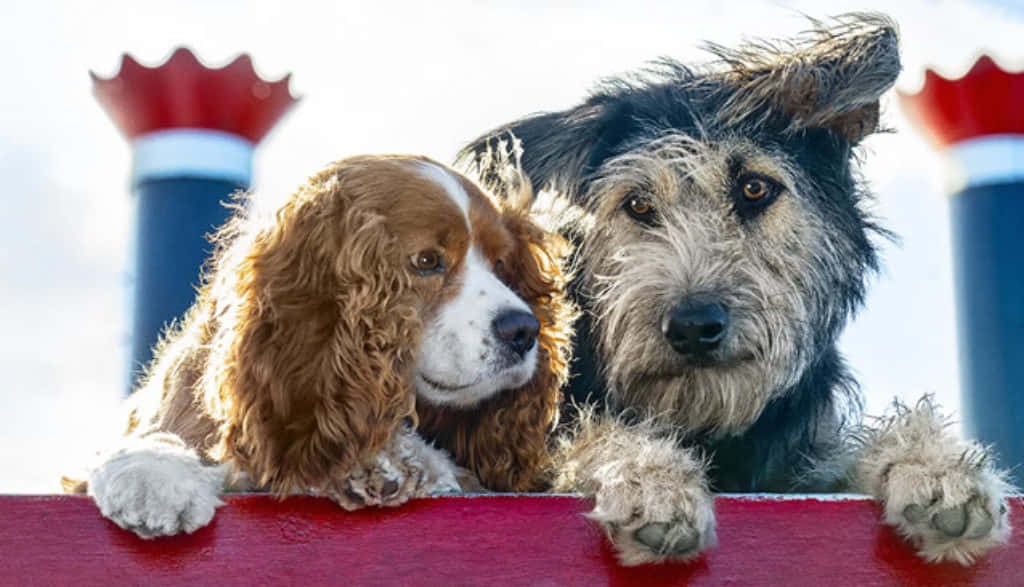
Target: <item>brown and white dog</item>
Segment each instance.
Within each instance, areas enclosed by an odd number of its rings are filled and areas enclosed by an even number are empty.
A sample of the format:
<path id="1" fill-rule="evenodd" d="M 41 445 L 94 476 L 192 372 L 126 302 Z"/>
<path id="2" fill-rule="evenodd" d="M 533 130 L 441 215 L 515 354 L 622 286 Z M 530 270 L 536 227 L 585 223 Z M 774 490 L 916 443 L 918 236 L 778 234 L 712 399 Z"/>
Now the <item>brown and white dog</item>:
<path id="1" fill-rule="evenodd" d="M 242 207 L 216 237 L 217 248 L 196 302 L 181 323 L 165 334 L 142 386 L 130 400 L 131 413 L 123 441 L 81 480 L 64 479 L 66 490 L 91 494 L 106 517 L 145 538 L 192 531 L 209 523 L 224 490 L 268 490 L 278 495 L 308 491 L 327 495 L 349 509 L 370 505 L 395 505 L 413 497 L 457 490 L 478 480 L 489 490 L 520 491 L 541 488 L 548 459 L 546 435 L 554 424 L 565 377 L 571 312 L 563 297 L 560 257 L 566 245 L 557 237 L 540 229 L 512 205 L 499 207 L 481 188 L 447 167 L 422 157 L 361 156 L 338 161 L 309 179 L 271 218 L 261 218 Z"/>

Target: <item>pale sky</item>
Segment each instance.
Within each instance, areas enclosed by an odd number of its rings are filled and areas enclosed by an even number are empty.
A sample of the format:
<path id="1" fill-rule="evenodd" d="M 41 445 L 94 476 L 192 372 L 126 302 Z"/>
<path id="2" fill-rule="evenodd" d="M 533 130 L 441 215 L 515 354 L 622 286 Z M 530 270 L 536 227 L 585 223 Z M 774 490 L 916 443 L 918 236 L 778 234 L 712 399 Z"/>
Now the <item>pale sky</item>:
<path id="1" fill-rule="evenodd" d="M 114 417 L 127 370 L 127 263 L 133 204 L 127 188 L 130 149 L 91 96 L 88 70 L 113 75 L 123 51 L 152 66 L 163 61 L 177 45 L 188 45 L 210 65 L 222 65 L 241 52 L 250 52 L 259 72 L 273 79 L 292 71 L 292 89 L 304 99 L 257 150 L 255 189 L 272 206 L 327 161 L 360 153 L 419 153 L 449 162 L 458 148 L 484 130 L 527 113 L 567 107 L 579 101 L 599 78 L 634 69 L 661 55 L 702 62 L 701 40 L 732 43 L 745 36 L 786 36 L 806 27 L 801 14 L 819 17 L 861 8 L 888 11 L 901 25 L 905 71 L 897 86 L 916 91 L 927 64 L 950 76 L 962 74 L 984 48 L 1005 66 L 1021 68 L 1024 8 L 1022 1 L 756 2 L 697 1 L 627 2 L 325 2 L 183 1 L 152 3 L 135 0 L 111 2 L 5 2 L 0 12 L 0 168 L 8 211 L 0 218 L 0 318 L 5 334 L 0 343 L 0 493 L 57 491 L 59 477 L 120 425 Z M 868 139 L 863 170 L 878 196 L 877 214 L 902 237 L 902 245 L 883 244 L 885 270 L 872 284 L 866 308 L 844 335 L 843 347 L 864 388 L 870 412 L 878 413 L 895 395 L 910 401 L 929 391 L 953 411 L 959 406 L 947 201 L 944 195 L 943 160 L 911 129 L 891 96 L 884 104 L 884 120 L 898 132 Z"/>

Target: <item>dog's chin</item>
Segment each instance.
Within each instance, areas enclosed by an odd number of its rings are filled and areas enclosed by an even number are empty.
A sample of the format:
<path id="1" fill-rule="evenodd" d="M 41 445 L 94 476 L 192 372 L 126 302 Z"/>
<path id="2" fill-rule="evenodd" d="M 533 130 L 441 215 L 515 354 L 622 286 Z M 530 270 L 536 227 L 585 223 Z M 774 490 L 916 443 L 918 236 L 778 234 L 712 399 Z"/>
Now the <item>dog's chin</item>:
<path id="1" fill-rule="evenodd" d="M 635 367 L 631 372 L 620 372 L 613 385 L 619 400 L 625 406 L 642 406 L 689 434 L 703 433 L 732 434 L 743 431 L 758 417 L 776 389 L 776 374 L 766 369 L 766 363 L 747 356 L 739 355 L 692 362 L 691 357 L 665 357 L 663 361 Z"/>
<path id="2" fill-rule="evenodd" d="M 482 373 L 468 383 L 452 383 L 440 376 L 434 376 L 419 370 L 415 377 L 414 387 L 417 395 L 436 405 L 450 406 L 462 409 L 471 408 L 505 391 L 525 386 L 533 377 L 536 367 L 536 353 L 531 353 L 522 361 L 495 371 Z"/>

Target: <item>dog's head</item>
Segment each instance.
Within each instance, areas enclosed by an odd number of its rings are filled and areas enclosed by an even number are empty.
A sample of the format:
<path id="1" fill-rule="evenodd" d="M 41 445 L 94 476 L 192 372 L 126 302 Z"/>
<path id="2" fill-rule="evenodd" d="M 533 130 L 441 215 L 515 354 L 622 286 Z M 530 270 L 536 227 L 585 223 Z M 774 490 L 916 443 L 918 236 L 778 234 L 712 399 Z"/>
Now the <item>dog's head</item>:
<path id="1" fill-rule="evenodd" d="M 543 230 L 523 231 L 521 216 L 500 208 L 478 186 L 447 167 L 421 157 L 364 156 L 339 161 L 308 180 L 273 217 L 263 221 L 239 215 L 223 233 L 208 294 L 219 307 L 225 366 L 210 383 L 224 418 L 224 450 L 261 483 L 280 491 L 320 487 L 375 452 L 416 409 L 479 412 L 499 402 L 511 416 L 530 421 L 529 429 L 477 431 L 494 444 L 512 443 L 516 450 L 537 449 L 520 442 L 523 435 L 543 436 L 553 418 L 565 367 L 562 316 L 555 311 L 563 284 L 554 250 L 547 252 Z"/>
<path id="2" fill-rule="evenodd" d="M 667 61 L 642 76 L 612 80 L 574 109 L 529 117 L 485 136 L 462 152 L 463 159 L 477 156 L 510 135 L 521 142 L 523 168 L 538 190 L 550 188 L 571 220 L 558 227 L 580 243 L 577 294 L 585 306 L 608 390 L 631 404 L 653 407 L 693 430 L 737 432 L 755 420 L 769 402 L 794 386 L 834 343 L 842 327 L 863 299 L 865 274 L 877 264 L 870 234 L 877 230 L 862 207 L 866 198 L 852 166 L 855 145 L 878 128 L 879 98 L 893 83 L 899 71 L 896 29 L 889 19 L 854 14 L 790 42 L 752 43 L 735 50 L 711 46 L 720 62 L 700 71 Z"/>

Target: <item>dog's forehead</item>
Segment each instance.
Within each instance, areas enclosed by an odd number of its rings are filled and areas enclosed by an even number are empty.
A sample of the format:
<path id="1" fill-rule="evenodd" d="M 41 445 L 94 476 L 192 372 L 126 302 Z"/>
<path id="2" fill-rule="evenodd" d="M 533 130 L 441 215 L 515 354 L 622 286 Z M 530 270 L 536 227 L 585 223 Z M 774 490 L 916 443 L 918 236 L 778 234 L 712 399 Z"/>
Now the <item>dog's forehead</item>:
<path id="1" fill-rule="evenodd" d="M 456 175 L 438 164 L 428 161 L 420 161 L 415 164 L 415 172 L 424 185 L 425 197 L 436 200 L 436 204 L 441 206 L 454 205 L 468 222 L 471 202 L 470 194 L 466 191 Z"/>
<path id="2" fill-rule="evenodd" d="M 682 132 L 668 132 L 658 138 L 615 157 L 608 161 L 592 186 L 596 191 L 621 197 L 637 192 L 667 202 L 673 201 L 683 194 L 698 190 L 719 192 L 742 172 L 756 172 L 774 178 L 788 188 L 793 184 L 795 173 L 790 162 L 791 157 L 785 150 L 757 144 L 747 138 L 734 135 L 722 139 L 706 136 L 698 138 Z M 600 206 L 616 206 L 615 202 L 602 202 Z"/>
<path id="3" fill-rule="evenodd" d="M 443 192 L 449 203 L 457 207 L 466 221 L 472 241 L 484 256 L 492 259 L 500 256 L 509 245 L 510 238 L 501 220 L 500 213 L 491 200 L 481 189 L 462 175 L 431 162 L 423 162 L 418 165 L 418 173 L 426 180 L 432 183 Z"/>
<path id="4" fill-rule="evenodd" d="M 364 173 L 352 180 L 352 184 L 358 181 L 362 194 L 375 210 L 385 217 L 389 232 L 398 235 L 403 248 L 433 248 L 439 243 L 446 247 L 462 248 L 469 237 L 469 229 L 466 217 L 458 202 L 452 199 L 443 186 L 434 178 L 424 175 L 423 170 L 427 164 L 426 159 L 394 156 L 371 159 L 365 162 L 363 168 Z"/>

